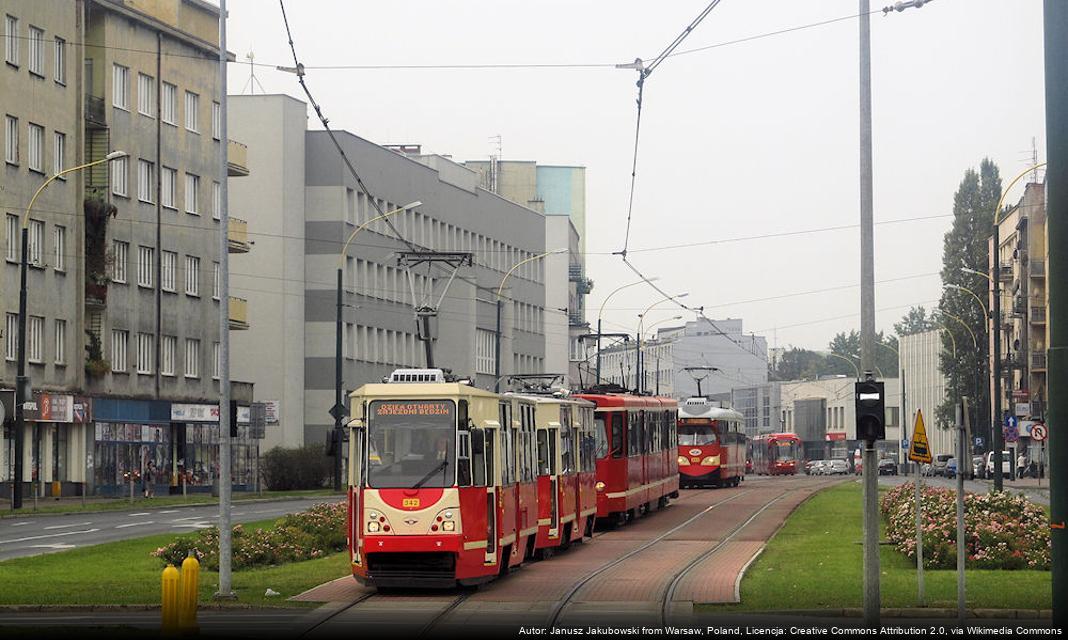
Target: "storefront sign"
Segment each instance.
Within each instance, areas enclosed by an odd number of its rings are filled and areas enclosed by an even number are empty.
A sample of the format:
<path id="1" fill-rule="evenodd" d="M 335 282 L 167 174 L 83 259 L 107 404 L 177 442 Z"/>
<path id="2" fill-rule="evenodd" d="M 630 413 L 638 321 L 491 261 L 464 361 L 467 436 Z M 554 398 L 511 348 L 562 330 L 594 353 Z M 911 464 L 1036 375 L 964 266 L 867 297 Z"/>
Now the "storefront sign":
<path id="1" fill-rule="evenodd" d="M 825 435 L 825 441 L 842 441 L 846 440 L 846 432 L 830 432 Z"/>
<path id="2" fill-rule="evenodd" d="M 30 409 L 28 402 L 24 406 L 24 418 L 29 421 L 70 423 L 74 422 L 74 397 L 70 395 L 39 393 L 35 393 L 34 407 Z"/>
<path id="3" fill-rule="evenodd" d="M 1018 416 L 1024 416 L 1030 414 L 1030 407 L 1029 403 L 1023 402 L 1025 403 L 1015 403 L 1015 414 Z"/>
<path id="4" fill-rule="evenodd" d="M 279 424 L 280 406 L 280 401 L 276 400 L 268 400 L 263 402 L 265 409 L 265 424 Z"/>
<path id="5" fill-rule="evenodd" d="M 217 423 L 219 420 L 219 405 L 183 404 L 171 404 L 171 420 L 175 422 L 213 422 Z"/>
<path id="6" fill-rule="evenodd" d="M 1013 399 L 1020 400 L 1026 400 L 1030 397 L 1029 393 L 1029 389 L 1015 389 L 1012 393 Z"/>

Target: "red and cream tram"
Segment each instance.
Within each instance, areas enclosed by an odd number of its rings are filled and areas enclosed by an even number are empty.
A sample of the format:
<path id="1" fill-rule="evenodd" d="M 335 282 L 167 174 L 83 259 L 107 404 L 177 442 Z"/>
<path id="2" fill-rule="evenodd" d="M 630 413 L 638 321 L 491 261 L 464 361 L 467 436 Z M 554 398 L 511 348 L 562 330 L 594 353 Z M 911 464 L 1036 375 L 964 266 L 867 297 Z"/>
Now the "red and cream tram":
<path id="1" fill-rule="evenodd" d="M 381 587 L 449 587 L 482 583 L 503 574 L 535 553 L 543 557 L 590 534 L 595 508 L 595 439 L 592 403 L 572 398 L 501 395 L 462 383 L 446 381 L 441 370 L 397 370 L 387 383 L 367 384 L 351 394 L 349 482 L 349 544 L 353 574 L 358 580 Z"/>
<path id="2" fill-rule="evenodd" d="M 790 433 L 763 434 L 752 439 L 753 471 L 760 475 L 793 475 L 797 473 L 802 448 L 801 441 L 797 435 Z"/>
<path id="3" fill-rule="evenodd" d="M 744 416 L 739 412 L 714 405 L 704 397 L 694 397 L 686 400 L 679 406 L 677 423 L 678 439 L 677 453 L 681 487 L 714 486 L 737 486 L 744 478 L 746 470 L 746 439 L 744 433 Z"/>
<path id="4" fill-rule="evenodd" d="M 675 427 L 677 403 L 674 399 L 632 395 L 625 393 L 583 393 L 575 395 L 596 405 L 595 414 L 597 446 L 596 459 L 596 491 L 597 517 L 611 520 L 619 524 L 666 504 L 669 497 L 678 497 L 679 477 L 676 456 L 676 434 Z"/>

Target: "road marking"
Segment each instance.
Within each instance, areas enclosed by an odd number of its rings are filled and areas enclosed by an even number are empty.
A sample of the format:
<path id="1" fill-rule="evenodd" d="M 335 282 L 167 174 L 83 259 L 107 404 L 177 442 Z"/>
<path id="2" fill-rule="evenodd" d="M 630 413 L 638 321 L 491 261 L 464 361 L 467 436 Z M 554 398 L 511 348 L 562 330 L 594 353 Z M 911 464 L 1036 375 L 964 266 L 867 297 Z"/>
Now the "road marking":
<path id="1" fill-rule="evenodd" d="M 118 525 L 114 528 L 118 529 L 130 527 L 154 524 L 154 521 L 142 521 L 144 522 L 127 523 L 127 524 Z"/>
<path id="2" fill-rule="evenodd" d="M 46 548 L 58 550 L 63 550 L 68 549 L 75 548 L 76 545 L 71 544 L 53 543 L 54 544 L 31 545 L 31 548 Z"/>
<path id="3" fill-rule="evenodd" d="M 142 513 L 133 513 L 129 514 L 128 513 L 129 517 L 137 517 L 141 516 L 152 515 L 148 512 L 144 512 Z"/>
<path id="4" fill-rule="evenodd" d="M 166 514 L 177 513 L 177 510 L 167 510 L 163 511 L 159 511 L 158 513 L 162 515 L 162 514 Z"/>
<path id="5" fill-rule="evenodd" d="M 277 510 L 273 509 L 268 509 L 266 510 L 262 510 L 254 511 L 253 513 L 257 514 L 268 513 L 273 513 Z"/>
<path id="6" fill-rule="evenodd" d="M 9 544 L 49 538 L 89 533 L 97 532 L 101 529 L 96 528 L 78 531 L 70 531 L 66 532 L 26 537 L 17 539 L 5 540 L 0 540 L 0 544 Z"/>
<path id="7" fill-rule="evenodd" d="M 213 525 L 203 522 L 195 522 L 197 523 L 176 524 L 171 526 L 174 528 L 187 528 L 185 527 L 201 529 L 209 528 Z"/>
<path id="8" fill-rule="evenodd" d="M 82 526 L 87 526 L 92 524 L 92 522 L 83 522 L 81 523 L 70 524 L 64 525 L 56 525 L 45 527 L 44 526 L 44 530 L 50 530 L 68 528 Z"/>
<path id="9" fill-rule="evenodd" d="M 232 516 L 244 515 L 246 513 L 244 512 L 232 512 L 231 515 Z"/>
<path id="10" fill-rule="evenodd" d="M 24 526 L 30 524 L 29 522 L 18 522 L 13 524 L 10 526 L 15 527 Z"/>

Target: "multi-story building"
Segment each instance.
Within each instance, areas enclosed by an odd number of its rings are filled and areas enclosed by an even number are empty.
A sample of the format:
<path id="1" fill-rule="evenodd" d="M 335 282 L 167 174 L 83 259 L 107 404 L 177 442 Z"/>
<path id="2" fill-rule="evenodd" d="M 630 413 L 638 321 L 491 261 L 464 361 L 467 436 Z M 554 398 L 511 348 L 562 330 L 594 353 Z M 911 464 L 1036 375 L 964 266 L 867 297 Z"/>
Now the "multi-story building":
<path id="1" fill-rule="evenodd" d="M 29 218 L 27 358 L 38 409 L 28 414 L 25 463 L 40 482 L 53 482 L 61 493 L 121 491 L 126 475 L 152 474 L 155 484 L 178 490 L 180 482 L 208 487 L 215 480 L 218 394 L 220 198 L 221 110 L 218 82 L 218 7 L 201 0 L 100 0 L 23 2 L 2 0 L 6 64 L 0 71 L 0 109 L 5 117 L 3 179 L 6 261 L 0 274 L 0 303 L 5 314 L 5 362 L 0 368 L 0 382 L 14 384 L 18 319 L 19 215 L 47 176 L 124 150 L 128 156 L 56 179 L 37 199 Z M 235 474 L 239 485 L 254 484 L 256 445 L 244 436 L 235 449 Z M 247 174 L 234 144 L 230 144 L 231 175 Z M 239 301 L 234 301 L 234 328 L 248 326 Z M 231 240 L 233 251 L 249 250 L 240 227 Z M 234 384 L 234 398 L 251 401 L 251 386 Z M 4 469 L 8 470 L 14 449 L 5 438 Z"/>
<path id="2" fill-rule="evenodd" d="M 643 390 L 655 393 L 658 385 L 662 395 L 670 395 L 681 399 L 697 395 L 697 378 L 701 378 L 701 392 L 707 397 L 728 393 L 736 386 L 752 386 L 767 383 L 767 343 L 763 336 L 743 333 L 742 319 L 708 320 L 689 321 L 681 327 L 658 328 L 655 338 L 642 342 L 642 356 Z M 638 388 L 637 341 L 633 341 L 601 349 L 601 380 L 630 388 Z M 716 372 L 688 372 L 687 367 L 716 367 Z"/>
<path id="3" fill-rule="evenodd" d="M 946 379 L 940 368 L 940 355 L 942 348 L 942 330 L 932 330 L 899 337 L 899 377 L 903 375 L 905 382 L 905 433 L 904 437 L 911 437 L 918 409 L 922 411 L 925 428 L 932 454 L 956 454 L 956 437 L 952 425 L 942 423 L 938 417 L 938 408 L 946 399 Z"/>
<path id="4" fill-rule="evenodd" d="M 589 333 L 590 326 L 586 319 L 586 296 L 592 291 L 593 281 L 587 276 L 585 267 L 586 228 L 585 167 L 574 166 L 540 165 L 531 161 L 508 161 L 492 158 L 487 161 L 467 161 L 463 165 L 478 172 L 482 187 L 545 215 L 547 250 L 567 248 L 567 252 L 546 256 L 546 371 L 567 374 L 567 384 L 577 386 L 582 383 L 588 363 L 586 346 L 579 337 Z"/>
<path id="5" fill-rule="evenodd" d="M 337 140 L 384 212 L 404 209 L 390 218 L 403 243 L 382 220 L 363 230 L 342 254 L 344 243 L 358 227 L 378 214 L 364 192 L 353 179 L 326 131 L 308 131 L 306 103 L 281 95 L 232 96 L 229 101 L 229 127 L 234 136 L 258 140 L 250 152 L 251 177 L 231 185 L 233 210 L 245 212 L 258 232 L 256 251 L 233 261 L 233 291 L 247 296 L 257 324 L 234 339 L 235 373 L 255 382 L 259 398 L 279 401 L 279 426 L 268 426 L 265 446 L 322 442 L 333 421 L 328 412 L 334 403 L 336 294 L 337 270 L 343 271 L 343 385 L 346 392 L 387 375 L 397 367 L 426 366 L 425 352 L 417 332 L 408 278 L 410 273 L 418 293 L 432 288 L 436 295 L 418 301 L 435 305 L 452 272 L 424 266 L 407 271 L 398 263 L 398 253 L 411 250 L 472 252 L 475 266 L 462 268 L 440 300 L 433 364 L 474 380 L 481 388 L 495 388 L 496 291 L 511 266 L 546 251 L 545 215 L 481 187 L 478 173 L 439 155 L 423 155 L 417 146 L 386 148 L 344 131 L 336 132 Z M 512 272 L 504 289 L 500 374 L 543 372 L 545 368 L 546 271 L 541 261 L 531 261 Z"/>
<path id="6" fill-rule="evenodd" d="M 1049 337 L 1047 320 L 1048 294 L 1046 283 L 1049 249 L 1046 239 L 1045 183 L 1033 182 L 1026 185 L 1024 195 L 1014 207 L 999 219 L 999 246 L 995 249 L 992 235 L 989 242 L 991 273 L 995 264 L 1003 293 L 999 323 L 1002 353 L 997 356 L 1001 358 L 1002 384 L 1002 406 L 1006 415 L 1016 416 L 1020 423 L 1020 431 L 1026 441 L 1031 423 L 1045 418 L 1048 395 L 1046 372 L 1047 348 Z M 990 301 L 993 295 L 991 286 Z"/>
<path id="7" fill-rule="evenodd" d="M 781 382 L 769 382 L 762 385 L 738 387 L 731 388 L 727 405 L 745 415 L 745 434 L 750 437 L 766 433 L 782 432 L 782 417 Z"/>

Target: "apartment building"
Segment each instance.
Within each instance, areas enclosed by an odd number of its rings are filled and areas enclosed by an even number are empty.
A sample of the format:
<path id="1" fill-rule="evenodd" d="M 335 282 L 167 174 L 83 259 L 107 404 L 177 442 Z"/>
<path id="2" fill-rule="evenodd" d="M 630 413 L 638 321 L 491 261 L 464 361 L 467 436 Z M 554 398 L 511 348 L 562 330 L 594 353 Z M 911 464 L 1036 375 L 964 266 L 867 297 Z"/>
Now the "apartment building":
<path id="1" fill-rule="evenodd" d="M 348 171 L 326 131 L 308 129 L 307 104 L 284 95 L 230 96 L 229 131 L 236 137 L 258 140 L 249 151 L 252 176 L 231 184 L 231 208 L 249 218 L 256 233 L 256 250 L 232 261 L 232 291 L 248 298 L 255 325 L 233 338 L 234 374 L 255 383 L 258 396 L 278 406 L 278 426 L 268 426 L 264 447 L 323 442 L 333 422 L 328 410 L 334 405 L 337 271 L 343 274 L 342 343 L 343 389 L 347 393 L 366 383 L 380 380 L 395 368 L 426 366 L 426 355 L 416 327 L 410 281 L 420 293 L 418 304 L 439 305 L 433 364 L 470 378 L 481 388 L 493 388 L 496 381 L 496 307 L 498 286 L 513 265 L 546 251 L 545 215 L 481 187 L 477 173 L 440 155 L 423 154 L 417 145 L 386 148 L 342 130 L 335 136 L 383 212 L 402 210 L 390 217 L 397 234 L 382 221 L 370 225 L 343 248 L 356 229 L 377 215 L 375 207 Z M 546 272 L 542 261 L 530 261 L 512 272 L 503 291 L 501 374 L 542 372 L 545 368 Z M 441 298 L 451 271 L 426 265 L 408 272 L 398 261 L 400 252 L 415 250 L 472 252 L 474 265 L 462 268 Z"/>
<path id="2" fill-rule="evenodd" d="M 14 385 L 18 319 L 19 218 L 35 190 L 58 171 L 98 160 L 120 149 L 128 156 L 53 180 L 33 206 L 29 219 L 27 361 L 38 408 L 27 415 L 25 462 L 28 473 L 59 494 L 122 492 L 129 476 L 151 475 L 162 490 L 179 491 L 182 483 L 207 490 L 216 478 L 218 433 L 220 178 L 221 145 L 228 144 L 230 176 L 247 175 L 240 146 L 220 139 L 222 105 L 217 85 L 219 7 L 200 0 L 44 0 L 37 2 L 0 0 L 6 63 L 0 70 L 0 110 L 5 115 L 3 193 L 5 263 L 0 274 L 0 301 L 5 315 L 2 387 Z M 254 484 L 256 445 L 244 429 L 235 449 L 236 484 Z M 2 449 L 5 477 L 11 478 L 12 434 L 8 428 Z M 238 219 L 230 250 L 248 251 L 246 232 Z M 232 329 L 248 325 L 240 299 L 233 302 Z M 251 399 L 251 386 L 234 383 L 233 396 L 247 404 Z"/>

